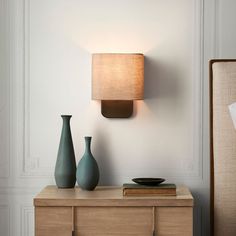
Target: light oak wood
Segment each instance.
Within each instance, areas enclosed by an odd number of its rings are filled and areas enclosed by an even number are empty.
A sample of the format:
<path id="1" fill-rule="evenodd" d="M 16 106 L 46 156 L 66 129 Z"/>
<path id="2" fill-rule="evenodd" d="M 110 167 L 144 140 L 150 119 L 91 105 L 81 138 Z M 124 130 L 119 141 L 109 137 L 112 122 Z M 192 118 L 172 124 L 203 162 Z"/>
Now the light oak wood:
<path id="1" fill-rule="evenodd" d="M 70 189 L 59 189 L 55 186 L 47 186 L 42 192 L 37 195 L 34 200 L 34 205 L 37 206 L 152 206 L 193 206 L 193 198 L 191 194 L 187 188 L 183 186 L 177 186 L 177 196 L 159 196 L 143 197 L 123 196 L 121 187 L 98 187 L 93 191 L 84 191 L 78 188 Z"/>
<path id="2" fill-rule="evenodd" d="M 71 236 L 72 228 L 72 208 L 70 207 L 36 207 L 35 210 L 35 226 L 36 224 L 35 231 L 35 236 L 50 236 L 54 235 L 59 236 Z"/>
<path id="3" fill-rule="evenodd" d="M 48 186 L 34 199 L 35 209 L 35 236 L 47 236 L 55 234 L 58 236 L 116 236 L 152 236 L 155 229 L 156 236 L 167 236 L 171 235 L 180 236 L 192 236 L 192 223 L 193 219 L 192 215 L 193 203 L 193 199 L 191 194 L 186 187 L 177 187 L 177 196 L 165 197 L 123 197 L 121 187 L 98 187 L 95 191 L 89 192 L 80 190 L 79 188 L 73 189 L 58 189 L 54 186 Z"/>
<path id="4" fill-rule="evenodd" d="M 75 225 L 76 229 L 76 236 L 122 236 L 126 235 L 133 236 L 152 236 L 152 207 L 78 207 L 76 210 L 76 221 Z"/>
<path id="5" fill-rule="evenodd" d="M 193 235 L 193 211 L 191 207 L 160 207 L 156 208 L 156 235 L 161 236 L 189 236 Z"/>

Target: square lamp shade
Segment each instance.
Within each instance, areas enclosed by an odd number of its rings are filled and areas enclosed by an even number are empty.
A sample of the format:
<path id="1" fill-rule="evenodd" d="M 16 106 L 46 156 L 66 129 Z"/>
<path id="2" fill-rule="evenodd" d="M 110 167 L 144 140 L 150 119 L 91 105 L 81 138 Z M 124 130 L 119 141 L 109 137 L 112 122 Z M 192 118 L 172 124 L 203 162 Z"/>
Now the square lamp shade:
<path id="1" fill-rule="evenodd" d="M 97 100 L 102 100 L 102 113 L 105 117 L 114 118 L 126 118 L 132 115 L 133 109 L 133 100 L 139 100 L 143 99 L 144 75 L 144 55 L 136 53 L 135 54 L 113 53 L 103 53 L 99 54 L 93 54 L 92 61 L 92 99 Z"/>

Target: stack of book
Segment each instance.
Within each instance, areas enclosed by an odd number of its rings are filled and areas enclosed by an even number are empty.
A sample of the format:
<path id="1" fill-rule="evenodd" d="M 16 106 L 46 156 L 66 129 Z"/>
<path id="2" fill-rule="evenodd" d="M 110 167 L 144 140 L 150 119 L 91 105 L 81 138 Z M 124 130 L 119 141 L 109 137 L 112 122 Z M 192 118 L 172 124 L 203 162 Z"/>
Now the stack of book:
<path id="1" fill-rule="evenodd" d="M 174 184 L 162 184 L 155 186 L 148 186 L 136 184 L 123 184 L 123 196 L 176 196 L 176 185 Z"/>

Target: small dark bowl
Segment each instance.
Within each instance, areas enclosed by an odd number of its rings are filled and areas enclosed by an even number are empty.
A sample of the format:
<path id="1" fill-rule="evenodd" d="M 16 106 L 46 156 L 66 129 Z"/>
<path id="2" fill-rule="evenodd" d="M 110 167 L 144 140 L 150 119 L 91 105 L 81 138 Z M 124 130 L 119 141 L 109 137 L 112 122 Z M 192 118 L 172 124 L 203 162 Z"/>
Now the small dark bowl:
<path id="1" fill-rule="evenodd" d="M 152 186 L 156 186 L 165 181 L 165 179 L 161 178 L 135 178 L 131 180 L 136 183 L 141 185 Z"/>

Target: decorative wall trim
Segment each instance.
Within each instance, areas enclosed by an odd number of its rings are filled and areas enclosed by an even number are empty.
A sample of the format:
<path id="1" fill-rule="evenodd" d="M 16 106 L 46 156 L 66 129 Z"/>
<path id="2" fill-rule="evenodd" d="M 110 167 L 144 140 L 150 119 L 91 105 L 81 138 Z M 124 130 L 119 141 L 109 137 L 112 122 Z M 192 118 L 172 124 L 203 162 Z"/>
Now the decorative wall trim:
<path id="1" fill-rule="evenodd" d="M 203 90 L 204 60 L 203 61 L 204 50 L 204 0 L 193 0 L 193 12 L 194 10 L 193 24 L 195 34 L 193 44 L 194 61 L 192 68 L 192 75 L 194 79 L 194 84 L 193 88 L 194 96 L 194 114 L 193 114 L 194 134 L 192 146 L 193 151 L 191 163 L 183 167 L 184 169 L 180 170 L 176 177 L 186 176 L 196 178 L 203 178 L 202 170 L 203 160 L 203 150 L 202 146 L 203 134 L 203 128 L 202 124 L 203 118 L 203 95 L 202 88 Z M 20 177 L 51 178 L 53 174 L 44 168 L 40 168 L 39 159 L 41 158 L 30 156 L 30 77 L 29 79 L 30 73 L 30 0 L 22 0 L 23 5 L 23 11 L 22 15 L 23 19 L 23 27 L 24 31 L 23 40 L 23 91 L 23 130 L 22 134 L 23 146 L 23 152 L 19 159 L 20 171 Z"/>
<path id="2" fill-rule="evenodd" d="M 10 224 L 11 220 L 10 209 L 9 205 L 0 205 L 0 214 L 1 212 L 0 216 L 4 216 L 4 217 L 7 221 L 7 225 L 2 226 L 1 224 L 0 227 L 1 225 L 0 230 L 1 235 L 3 232 L 2 228 L 3 230 L 4 228 L 5 227 L 6 227 L 5 229 L 8 231 L 4 232 L 5 233 L 7 234 L 3 236 L 10 236 Z M 1 213 L 4 211 L 4 214 Z"/>
<path id="3" fill-rule="evenodd" d="M 21 206 L 21 236 L 32 236 L 31 232 L 34 232 L 34 224 L 32 224 L 32 222 L 34 218 L 34 210 L 33 206 Z"/>
<path id="4" fill-rule="evenodd" d="M 219 58 L 220 56 L 220 45 L 219 32 L 220 34 L 219 23 L 220 19 L 219 18 L 219 8 L 220 10 L 219 5 L 220 4 L 219 1 L 221 0 L 214 0 L 214 58 Z"/>
<path id="5" fill-rule="evenodd" d="M 23 152 L 20 161 L 19 165 L 21 169 L 20 172 L 20 177 L 26 178 L 29 177 L 43 178 L 47 178 L 51 177 L 51 173 L 44 170 L 40 168 L 39 164 L 40 158 L 31 156 L 30 153 L 30 95 L 30 0 L 21 0 L 23 5 L 21 8 L 23 10 L 22 14 L 23 42 L 23 59 L 22 57 L 23 63 L 23 89 L 22 93 L 23 97 L 23 131 L 22 135 L 23 145 Z"/>
<path id="6" fill-rule="evenodd" d="M 5 58 L 3 59 L 6 64 L 2 66 L 6 69 L 6 73 L 1 75 L 6 84 L 6 87 L 1 87 L 2 93 L 6 92 L 6 98 L 7 96 L 5 103 L 1 104 L 0 105 L 0 120 L 1 122 L 1 117 L 6 117 L 7 124 L 4 125 L 8 126 L 6 128 L 6 132 L 8 133 L 2 134 L 6 137 L 4 137 L 6 140 L 7 149 L 6 153 L 0 153 L 0 161 L 2 160 L 6 165 L 1 164 L 0 167 L 0 179 L 5 179 L 10 177 L 10 154 L 11 150 L 10 145 L 10 132 L 11 134 L 10 127 L 10 123 L 9 121 L 11 120 L 10 107 L 9 109 L 11 99 L 10 98 L 10 79 L 11 81 L 10 72 L 10 56 L 8 55 L 10 52 L 10 34 L 11 30 L 10 17 L 10 4 L 9 0 L 0 0 L 1 22 L 3 22 L 4 26 L 2 25 L 4 33 L 1 36 L 3 40 L 1 41 L 5 43 L 4 48 L 6 50 L 6 54 L 4 53 L 1 55 Z"/>
<path id="7" fill-rule="evenodd" d="M 194 37 L 194 56 L 192 73 L 193 81 L 194 81 L 192 90 L 194 95 L 194 105 L 193 103 L 194 110 L 193 119 L 194 117 L 193 124 L 194 129 L 193 146 L 193 158 L 198 164 L 198 168 L 197 172 L 192 174 L 192 176 L 197 176 L 203 179 L 203 138 L 203 101 L 204 67 L 204 0 L 195 0 L 194 3 L 195 14 L 194 21 L 195 34 Z"/>
<path id="8" fill-rule="evenodd" d="M 28 195 L 32 196 L 30 195 L 34 195 L 37 194 L 40 190 L 41 192 L 41 187 L 36 188 L 30 187 L 0 187 L 0 195 L 8 195 L 12 196 L 19 195 L 24 195 L 24 196 Z"/>

